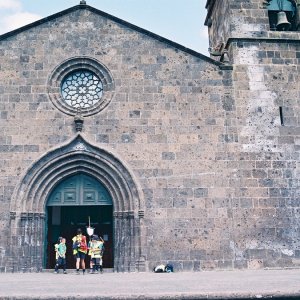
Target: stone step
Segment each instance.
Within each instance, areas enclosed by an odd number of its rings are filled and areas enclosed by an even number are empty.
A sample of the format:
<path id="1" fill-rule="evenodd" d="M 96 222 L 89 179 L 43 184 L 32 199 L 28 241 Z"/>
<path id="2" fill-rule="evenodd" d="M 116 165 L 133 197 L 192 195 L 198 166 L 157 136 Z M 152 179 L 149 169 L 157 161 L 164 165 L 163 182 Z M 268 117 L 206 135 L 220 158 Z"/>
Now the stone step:
<path id="1" fill-rule="evenodd" d="M 113 273 L 114 271 L 114 269 L 112 268 L 103 268 L 103 272 L 108 273 Z M 42 272 L 45 273 L 52 273 L 54 272 L 54 268 L 52 269 L 43 269 Z M 67 269 L 67 272 L 70 273 L 75 273 L 76 271 L 76 269 Z M 88 274 L 90 270 L 88 269 L 86 269 L 86 271 Z M 59 269 L 60 272 L 62 272 L 62 269 Z M 83 271 L 81 270 L 80 270 L 81 272 Z"/>

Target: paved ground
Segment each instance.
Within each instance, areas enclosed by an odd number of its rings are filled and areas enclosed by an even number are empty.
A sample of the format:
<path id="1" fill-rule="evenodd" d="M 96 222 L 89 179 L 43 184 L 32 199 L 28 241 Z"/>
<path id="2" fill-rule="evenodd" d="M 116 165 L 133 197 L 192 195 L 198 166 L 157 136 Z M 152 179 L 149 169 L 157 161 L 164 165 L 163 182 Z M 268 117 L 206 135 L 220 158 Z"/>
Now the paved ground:
<path id="1" fill-rule="evenodd" d="M 253 271 L 216 271 L 193 273 L 165 273 L 161 274 L 149 273 L 113 273 L 77 275 L 71 272 L 66 275 L 49 273 L 0 274 L 0 299 L 81 299 L 137 299 L 141 300 L 148 299 L 187 299 L 238 299 L 261 298 L 297 297 L 293 299 L 300 299 L 300 270 L 257 270 Z"/>

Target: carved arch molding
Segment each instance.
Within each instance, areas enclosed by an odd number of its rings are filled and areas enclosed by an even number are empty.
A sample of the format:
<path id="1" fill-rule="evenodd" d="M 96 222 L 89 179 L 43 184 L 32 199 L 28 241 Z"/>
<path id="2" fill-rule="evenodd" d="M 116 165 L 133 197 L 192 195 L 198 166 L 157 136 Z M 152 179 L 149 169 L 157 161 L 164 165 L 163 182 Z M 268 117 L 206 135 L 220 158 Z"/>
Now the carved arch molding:
<path id="1" fill-rule="evenodd" d="M 141 235 L 143 231 L 143 215 L 144 217 L 142 194 L 133 177 L 124 164 L 110 152 L 96 147 L 86 142 L 79 133 L 76 138 L 69 143 L 48 153 L 32 165 L 16 189 L 12 199 L 10 217 L 11 238 L 8 258 L 9 266 L 13 271 L 39 271 L 43 268 L 46 228 L 46 218 L 45 214 L 48 196 L 58 183 L 69 176 L 81 173 L 94 177 L 106 187 L 113 199 L 114 235 L 114 270 L 119 272 L 144 271 L 145 265 Z"/>

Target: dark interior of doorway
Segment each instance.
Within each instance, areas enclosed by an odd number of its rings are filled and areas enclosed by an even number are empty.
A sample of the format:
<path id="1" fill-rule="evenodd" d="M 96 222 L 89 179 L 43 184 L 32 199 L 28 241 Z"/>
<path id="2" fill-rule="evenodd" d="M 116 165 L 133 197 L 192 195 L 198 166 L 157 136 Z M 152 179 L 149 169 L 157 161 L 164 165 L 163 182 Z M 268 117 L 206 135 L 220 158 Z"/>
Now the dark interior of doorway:
<path id="1" fill-rule="evenodd" d="M 105 206 L 49 206 L 47 209 L 48 222 L 47 223 L 47 247 L 46 268 L 49 269 L 54 268 L 55 262 L 55 256 L 54 245 L 57 243 L 58 237 L 62 236 L 66 238 L 67 250 L 66 260 L 67 260 L 67 269 L 75 269 L 75 260 L 72 253 L 72 239 L 76 234 L 78 228 L 81 228 L 84 233 L 87 237 L 87 240 L 89 240 L 88 236 L 86 232 L 86 228 L 88 225 L 88 217 L 90 217 L 91 223 L 91 227 L 95 228 L 94 232 L 105 240 L 105 250 L 103 258 L 103 268 L 113 268 L 113 246 L 112 205 L 107 205 Z M 89 267 L 90 257 L 87 255 L 85 260 L 87 269 Z"/>

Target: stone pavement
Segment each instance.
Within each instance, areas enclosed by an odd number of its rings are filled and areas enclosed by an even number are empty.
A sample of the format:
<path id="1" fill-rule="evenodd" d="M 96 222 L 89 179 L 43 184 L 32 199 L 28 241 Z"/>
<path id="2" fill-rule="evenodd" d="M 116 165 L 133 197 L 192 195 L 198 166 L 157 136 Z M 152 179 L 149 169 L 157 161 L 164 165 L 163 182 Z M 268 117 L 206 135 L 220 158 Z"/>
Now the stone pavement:
<path id="1" fill-rule="evenodd" d="M 87 299 L 91 300 L 96 299 L 185 299 L 238 299 L 261 298 L 273 298 L 288 297 L 300 300 L 300 269 L 290 269 L 288 270 L 256 270 L 234 271 L 212 271 L 192 273 L 165 273 L 161 274 L 149 273 L 108 273 L 93 275 L 77 275 L 72 271 L 67 274 L 39 273 L 4 273 L 0 274 L 0 299 L 69 299 Z"/>

